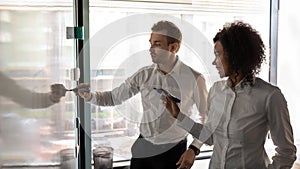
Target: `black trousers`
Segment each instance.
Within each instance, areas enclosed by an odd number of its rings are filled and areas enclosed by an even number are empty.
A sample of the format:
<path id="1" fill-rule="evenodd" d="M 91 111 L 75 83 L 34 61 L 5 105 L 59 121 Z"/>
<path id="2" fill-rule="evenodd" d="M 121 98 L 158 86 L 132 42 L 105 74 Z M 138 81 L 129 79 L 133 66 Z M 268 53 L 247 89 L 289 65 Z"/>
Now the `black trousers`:
<path id="1" fill-rule="evenodd" d="M 146 140 L 140 135 L 138 139 L 136 140 L 131 149 L 132 153 L 132 157 L 130 167 L 130 169 L 175 169 L 177 168 L 176 164 L 181 156 L 186 150 L 187 146 L 187 140 L 185 139 L 181 141 L 178 143 L 162 144 L 158 145 L 152 143 Z"/>

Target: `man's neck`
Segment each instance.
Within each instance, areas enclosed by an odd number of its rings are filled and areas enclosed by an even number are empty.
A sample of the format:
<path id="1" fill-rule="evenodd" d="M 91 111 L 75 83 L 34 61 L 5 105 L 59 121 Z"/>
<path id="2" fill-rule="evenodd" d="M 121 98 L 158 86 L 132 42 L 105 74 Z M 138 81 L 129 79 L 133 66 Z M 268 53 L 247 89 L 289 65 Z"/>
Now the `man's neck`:
<path id="1" fill-rule="evenodd" d="M 178 58 L 178 56 L 175 56 L 173 59 L 168 62 L 164 64 L 158 64 L 158 66 L 161 72 L 163 72 L 165 74 L 169 73 L 174 67 L 177 62 Z"/>

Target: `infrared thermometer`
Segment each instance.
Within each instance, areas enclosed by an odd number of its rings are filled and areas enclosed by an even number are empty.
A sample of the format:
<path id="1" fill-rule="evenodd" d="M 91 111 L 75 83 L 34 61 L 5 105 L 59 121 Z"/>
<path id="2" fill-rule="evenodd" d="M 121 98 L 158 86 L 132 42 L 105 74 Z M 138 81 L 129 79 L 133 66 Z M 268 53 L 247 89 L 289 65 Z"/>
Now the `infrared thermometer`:
<path id="1" fill-rule="evenodd" d="M 181 100 L 172 95 L 166 91 L 162 90 L 163 89 L 153 88 L 155 90 L 160 94 L 162 94 L 166 96 L 170 96 L 175 103 L 180 103 L 181 101 Z"/>

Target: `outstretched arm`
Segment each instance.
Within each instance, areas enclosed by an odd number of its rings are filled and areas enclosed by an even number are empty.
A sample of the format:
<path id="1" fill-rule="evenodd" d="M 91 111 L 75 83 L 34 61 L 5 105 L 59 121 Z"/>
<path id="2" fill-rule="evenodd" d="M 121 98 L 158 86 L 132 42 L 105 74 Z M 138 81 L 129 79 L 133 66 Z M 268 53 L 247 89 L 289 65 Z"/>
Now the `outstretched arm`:
<path id="1" fill-rule="evenodd" d="M 65 87 L 61 84 L 55 84 L 51 85 L 51 91 L 46 93 L 41 93 L 29 90 L 16 83 L 14 80 L 6 76 L 0 72 L 0 79 L 1 83 L 0 88 L 0 94 L 3 96 L 8 98 L 24 107 L 35 109 L 44 108 L 46 108 L 54 104 L 59 102 L 61 97 L 65 96 Z"/>

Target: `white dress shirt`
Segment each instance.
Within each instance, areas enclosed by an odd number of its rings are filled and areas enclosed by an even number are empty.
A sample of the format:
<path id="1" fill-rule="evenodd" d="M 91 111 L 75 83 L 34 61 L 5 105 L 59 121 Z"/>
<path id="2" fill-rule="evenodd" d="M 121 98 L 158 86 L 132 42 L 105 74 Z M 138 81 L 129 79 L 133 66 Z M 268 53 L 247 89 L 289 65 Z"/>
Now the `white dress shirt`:
<path id="1" fill-rule="evenodd" d="M 296 158 L 296 148 L 293 142 L 293 134 L 286 101 L 279 88 L 275 87 L 259 78 L 256 78 L 252 87 L 249 83 L 244 83 L 242 88 L 242 81 L 232 89 L 231 84 L 229 80 L 216 82 L 209 91 L 208 100 L 208 117 L 207 121 L 204 125 L 196 124 L 190 119 L 180 113 L 177 120 L 181 121 L 180 125 L 191 132 L 193 136 L 197 137 L 205 143 L 214 145 L 213 153 L 211 158 L 210 169 L 290 169 Z M 264 150 L 264 145 L 268 131 L 270 131 L 272 140 L 276 148 L 276 153 L 272 158 L 272 163 Z"/>
<path id="2" fill-rule="evenodd" d="M 180 107 L 189 117 L 192 113 L 192 108 L 195 104 L 200 114 L 200 121 L 203 122 L 206 115 L 206 105 L 207 91 L 204 77 L 199 73 L 183 63 L 178 59 L 171 72 L 164 74 L 159 70 L 156 64 L 144 67 L 139 70 L 133 75 L 127 79 L 120 86 L 115 88 L 111 91 L 99 92 L 92 93 L 91 103 L 102 106 L 112 106 L 120 104 L 138 93 L 141 93 L 141 97 L 143 110 L 142 120 L 140 124 L 140 132 L 143 137 L 154 144 L 176 143 L 186 138 L 188 133 L 176 124 L 177 121 L 168 113 L 161 99 L 161 95 L 152 88 L 162 88 L 181 100 Z M 200 141 L 195 140 L 191 143 L 200 149 Z"/>

